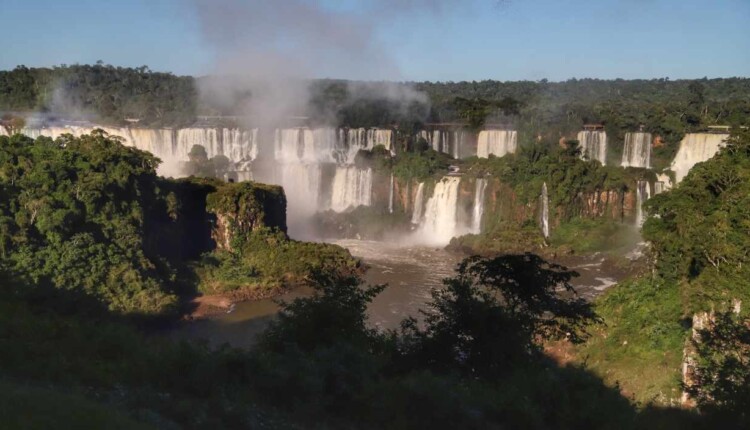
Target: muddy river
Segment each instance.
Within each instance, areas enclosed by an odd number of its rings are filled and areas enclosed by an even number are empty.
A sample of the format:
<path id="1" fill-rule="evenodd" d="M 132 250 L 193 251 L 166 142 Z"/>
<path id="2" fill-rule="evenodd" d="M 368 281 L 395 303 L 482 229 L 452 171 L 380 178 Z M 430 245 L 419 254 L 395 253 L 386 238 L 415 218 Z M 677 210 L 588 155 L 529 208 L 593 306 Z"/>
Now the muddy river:
<path id="1" fill-rule="evenodd" d="M 382 329 L 396 328 L 404 318 L 411 316 L 420 317 L 419 309 L 425 309 L 433 288 L 441 288 L 443 279 L 452 275 L 462 256 L 441 249 L 422 247 L 405 247 L 381 242 L 357 240 L 338 240 L 331 242 L 349 249 L 352 255 L 361 258 L 370 268 L 364 276 L 365 282 L 371 284 L 388 284 L 387 288 L 373 301 L 368 310 L 371 323 Z M 240 347 L 251 345 L 256 337 L 267 325 L 279 309 L 278 300 L 288 301 L 311 293 L 309 289 L 301 288 L 288 293 L 279 298 L 237 303 L 230 312 L 203 320 L 181 324 L 173 333 L 176 338 L 203 339 L 216 346 L 226 343 Z M 583 257 L 567 257 L 558 261 L 581 274 L 572 282 L 579 295 L 591 299 L 624 278 L 628 272 L 611 265 L 603 255 L 595 254 Z"/>

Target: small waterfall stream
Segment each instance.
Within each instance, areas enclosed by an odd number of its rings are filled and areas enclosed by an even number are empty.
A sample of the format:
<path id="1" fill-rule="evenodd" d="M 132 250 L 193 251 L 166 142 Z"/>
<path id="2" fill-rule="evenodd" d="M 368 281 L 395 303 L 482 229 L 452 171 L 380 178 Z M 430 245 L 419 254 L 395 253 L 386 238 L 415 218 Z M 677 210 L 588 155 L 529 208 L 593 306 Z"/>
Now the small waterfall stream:
<path id="1" fill-rule="evenodd" d="M 476 184 L 475 195 L 473 207 L 472 218 L 471 232 L 478 235 L 481 231 L 481 225 L 484 208 L 484 201 L 487 184 L 487 179 L 477 179 Z"/>
<path id="2" fill-rule="evenodd" d="M 511 153 L 515 153 L 517 148 L 517 132 L 514 130 L 484 130 L 479 133 L 477 144 L 477 157 L 484 158 L 488 158 L 490 154 L 500 157 Z"/>
<path id="3" fill-rule="evenodd" d="M 643 208 L 643 203 L 648 200 L 651 196 L 650 186 L 648 181 L 638 181 L 636 189 L 636 226 L 641 227 L 645 220 L 645 214 Z"/>
<path id="4" fill-rule="evenodd" d="M 625 134 L 625 138 L 621 166 L 624 167 L 650 168 L 651 146 L 652 137 L 650 133 L 637 132 L 631 133 L 630 132 Z"/>
<path id="5" fill-rule="evenodd" d="M 599 130 L 586 130 L 578 132 L 577 139 L 579 142 L 581 150 L 581 156 L 587 159 L 599 161 L 602 165 L 606 165 L 607 149 L 607 136 L 605 131 Z"/>
<path id="6" fill-rule="evenodd" d="M 685 177 L 693 166 L 700 162 L 706 161 L 714 156 L 724 144 L 725 140 L 730 136 L 726 134 L 700 133 L 688 133 L 682 140 L 678 151 L 671 165 L 671 170 L 675 171 L 675 177 L 677 184 Z"/>
<path id="7" fill-rule="evenodd" d="M 424 181 L 418 184 L 414 205 L 414 209 L 412 214 L 411 223 L 416 225 L 420 224 L 423 215 L 424 203 Z"/>
<path id="8" fill-rule="evenodd" d="M 418 239 L 425 243 L 435 245 L 444 245 L 450 242 L 451 238 L 455 237 L 458 233 L 457 206 L 460 181 L 460 177 L 445 177 L 436 184 L 432 197 L 427 201 L 424 218 L 418 232 Z"/>
<path id="9" fill-rule="evenodd" d="M 541 202 L 541 207 L 540 226 L 545 239 L 548 239 L 550 235 L 549 218 L 549 199 L 547 186 L 546 182 L 543 184 L 540 198 Z"/>

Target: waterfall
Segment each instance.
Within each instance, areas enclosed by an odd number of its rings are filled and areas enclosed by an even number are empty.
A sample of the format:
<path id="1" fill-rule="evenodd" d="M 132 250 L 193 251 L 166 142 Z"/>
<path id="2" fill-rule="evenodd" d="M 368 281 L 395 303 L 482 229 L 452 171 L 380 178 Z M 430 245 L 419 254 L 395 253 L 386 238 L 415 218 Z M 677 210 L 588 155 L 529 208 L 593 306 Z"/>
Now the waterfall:
<path id="1" fill-rule="evenodd" d="M 637 132 L 633 133 L 625 133 L 625 139 L 622 157 L 621 167 L 629 167 L 650 168 L 651 144 L 652 137 L 650 133 Z"/>
<path id="2" fill-rule="evenodd" d="M 203 128 L 163 129 L 92 126 L 60 126 L 37 128 L 24 128 L 23 133 L 33 138 L 43 135 L 55 139 L 66 133 L 78 136 L 89 134 L 95 129 L 102 129 L 110 135 L 122 138 L 124 145 L 147 151 L 162 159 L 163 163 L 159 167 L 159 173 L 165 175 L 180 176 L 177 167 L 180 163 L 188 161 L 188 154 L 194 145 L 200 145 L 204 147 L 209 158 L 221 155 L 225 156 L 235 165 L 234 170 L 257 157 L 257 129 L 243 130 L 236 128 Z"/>
<path id="3" fill-rule="evenodd" d="M 415 198 L 414 209 L 412 215 L 411 224 L 420 224 L 423 215 L 424 201 L 424 182 L 420 182 L 418 186 Z"/>
<path id="4" fill-rule="evenodd" d="M 423 130 L 417 133 L 417 137 L 425 140 L 433 150 L 447 154 L 452 156 L 453 158 L 458 159 L 461 157 L 461 148 L 463 144 L 464 136 L 464 132 L 461 130 L 444 130 L 436 129 L 432 131 Z"/>
<path id="5" fill-rule="evenodd" d="M 349 164 L 353 164 L 357 153 L 361 150 L 371 150 L 376 146 L 381 145 L 392 152 L 392 131 L 387 129 L 367 128 L 353 128 L 344 130 L 340 139 L 343 144 L 341 153 L 339 157 L 339 163 Z"/>
<path id="6" fill-rule="evenodd" d="M 335 129 L 328 128 L 311 130 L 309 129 L 298 128 L 296 129 L 278 129 L 275 131 L 274 146 L 274 157 L 277 162 L 286 163 L 333 163 L 336 161 L 334 157 L 334 151 L 337 145 L 338 135 Z"/>
<path id="7" fill-rule="evenodd" d="M 389 205 L 388 210 L 389 208 L 389 213 L 393 213 L 394 199 L 394 177 L 392 173 L 390 176 L 389 197 Z"/>
<path id="8" fill-rule="evenodd" d="M 428 142 L 429 146 L 435 151 L 444 153 L 451 154 L 450 149 L 450 131 L 436 129 L 431 131 L 423 130 L 419 132 L 417 137 L 423 139 Z"/>
<path id="9" fill-rule="evenodd" d="M 466 152 L 465 147 L 467 146 L 466 141 L 469 134 L 463 130 L 459 130 L 454 133 L 455 139 L 454 149 L 453 152 L 453 156 L 455 159 L 459 159 L 465 156 Z"/>
<path id="10" fill-rule="evenodd" d="M 152 153 L 163 161 L 157 172 L 165 176 L 184 176 L 184 165 L 193 146 L 199 145 L 205 148 L 208 157 L 225 156 L 231 161 L 225 179 L 239 181 L 251 179 L 283 186 L 288 202 L 288 215 L 291 234 L 305 226 L 300 224 L 320 209 L 330 209 L 341 212 L 354 207 L 372 205 L 373 170 L 354 167 L 357 152 L 381 145 L 393 151 L 393 133 L 390 129 L 367 128 L 281 128 L 267 134 L 260 134 L 257 129 L 210 127 L 190 127 L 177 129 L 159 128 L 102 127 L 90 124 L 43 127 L 26 127 L 23 132 L 33 138 L 43 135 L 55 138 L 67 133 L 76 136 L 90 133 L 95 128 L 100 128 L 111 135 L 121 137 L 124 144 Z M 262 164 L 257 163 L 260 145 L 259 135 L 268 136 L 268 153 Z M 389 212 L 394 210 L 395 178 L 391 177 L 389 196 Z M 322 196 L 330 196 L 330 201 Z"/>
<path id="11" fill-rule="evenodd" d="M 682 140 L 678 151 L 671 165 L 671 170 L 675 171 L 675 177 L 677 184 L 685 177 L 693 166 L 700 162 L 706 161 L 715 155 L 723 145 L 725 140 L 728 138 L 728 134 L 696 133 L 688 133 Z"/>
<path id="12" fill-rule="evenodd" d="M 477 179 L 476 183 L 474 203 L 473 206 L 472 219 L 471 232 L 478 235 L 481 231 L 481 225 L 484 208 L 484 202 L 485 192 L 487 185 L 487 179 Z"/>
<path id="13" fill-rule="evenodd" d="M 549 201 L 548 190 L 546 182 L 543 184 L 540 198 L 541 202 L 541 211 L 540 222 L 542 231 L 545 239 L 548 239 L 550 235 L 549 220 Z"/>
<path id="14" fill-rule="evenodd" d="M 667 191 L 672 188 L 671 178 L 666 174 L 658 174 L 656 182 L 654 184 L 654 195 Z"/>
<path id="15" fill-rule="evenodd" d="M 435 245 L 446 245 L 452 238 L 458 234 L 457 210 L 458 194 L 460 182 L 460 177 L 445 177 L 436 184 L 432 197 L 427 201 L 424 218 L 418 232 L 421 240 L 427 243 Z"/>
<path id="16" fill-rule="evenodd" d="M 484 130 L 479 133 L 477 148 L 477 156 L 481 158 L 488 158 L 490 154 L 500 157 L 510 153 L 515 153 L 517 148 L 517 132 L 514 130 Z"/>
<path id="17" fill-rule="evenodd" d="M 355 208 L 359 206 L 371 206 L 372 180 L 372 169 L 360 169 L 351 165 L 346 167 L 337 167 L 332 186 L 331 209 L 337 212 L 341 212 L 351 208 Z"/>
<path id="18" fill-rule="evenodd" d="M 648 181 L 638 181 L 636 189 L 636 224 L 638 227 L 642 226 L 645 220 L 643 209 L 643 203 L 651 197 L 650 187 Z"/>
<path id="19" fill-rule="evenodd" d="M 287 212 L 289 218 L 299 220 L 312 215 L 316 212 L 319 205 L 321 174 L 321 169 L 319 165 L 313 164 L 308 165 L 295 163 L 289 163 L 287 164 L 281 164 L 276 172 L 274 183 L 283 187 L 288 201 L 288 208 Z"/>
<path id="20" fill-rule="evenodd" d="M 208 158 L 212 158 L 217 155 L 224 155 L 223 146 L 219 140 L 217 130 L 215 129 L 193 128 L 177 129 L 177 144 L 174 153 L 178 159 L 184 160 L 188 158 L 188 154 L 194 145 L 199 145 L 205 148 Z"/>
<path id="21" fill-rule="evenodd" d="M 577 138 L 579 142 L 581 150 L 581 156 L 586 159 L 599 161 L 602 165 L 606 165 L 607 143 L 607 136 L 605 131 L 597 131 L 587 130 L 579 132 Z"/>

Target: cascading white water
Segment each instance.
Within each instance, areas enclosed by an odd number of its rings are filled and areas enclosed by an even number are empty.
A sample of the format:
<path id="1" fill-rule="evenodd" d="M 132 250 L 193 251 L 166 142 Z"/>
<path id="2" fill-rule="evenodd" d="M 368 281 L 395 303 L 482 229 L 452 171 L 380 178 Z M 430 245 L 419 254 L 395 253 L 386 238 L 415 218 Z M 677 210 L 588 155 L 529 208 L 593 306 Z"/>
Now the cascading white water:
<path id="1" fill-rule="evenodd" d="M 459 229 L 457 217 L 457 206 L 460 181 L 460 177 L 445 177 L 436 184 L 432 197 L 427 201 L 424 218 L 417 233 L 418 235 L 418 240 L 431 245 L 445 245 L 455 236 L 459 234 Z"/>
<path id="2" fill-rule="evenodd" d="M 517 132 L 514 130 L 484 130 L 479 133 L 477 144 L 477 156 L 481 158 L 488 158 L 490 154 L 500 157 L 511 153 L 515 153 L 517 148 Z"/>
<path id="3" fill-rule="evenodd" d="M 540 225 L 545 239 L 548 239 L 550 235 L 549 218 L 549 199 L 547 186 L 546 182 L 543 184 L 540 198 L 541 202 L 541 208 Z"/>
<path id="4" fill-rule="evenodd" d="M 411 224 L 420 224 L 423 215 L 424 205 L 424 181 L 418 184 L 414 205 L 414 209 L 412 215 Z"/>
<path id="5" fill-rule="evenodd" d="M 586 159 L 599 161 L 602 165 L 606 165 L 607 143 L 607 136 L 605 131 L 598 130 L 585 130 L 578 133 L 577 138 L 579 142 L 581 150 L 581 156 Z"/>
<path id="6" fill-rule="evenodd" d="M 288 163 L 281 164 L 276 172 L 274 183 L 283 187 L 287 198 L 288 205 L 287 214 L 292 222 L 301 220 L 313 215 L 317 210 L 319 206 L 320 187 L 321 177 L 321 169 L 319 165 L 315 164 Z"/>
<path id="7" fill-rule="evenodd" d="M 189 160 L 188 154 L 194 145 L 203 146 L 209 158 L 221 155 L 226 156 L 231 162 L 226 178 L 239 181 L 253 179 L 283 186 L 287 195 L 290 232 L 294 233 L 294 221 L 310 216 L 319 210 L 328 208 L 339 211 L 361 205 L 371 205 L 373 173 L 371 169 L 359 169 L 354 167 L 356 155 L 360 149 L 370 150 L 379 144 L 393 152 L 393 131 L 388 129 L 367 128 L 351 129 L 323 128 L 312 129 L 306 128 L 278 129 L 273 133 L 273 161 L 269 160 L 256 172 L 252 172 L 253 162 L 258 158 L 259 142 L 257 129 L 195 127 L 178 129 L 163 129 L 103 127 L 85 124 L 38 128 L 29 127 L 22 131 L 31 137 L 44 135 L 56 138 L 65 133 L 80 136 L 99 128 L 111 135 L 122 137 L 124 144 L 153 153 L 163 161 L 159 168 L 159 173 L 166 176 L 184 176 L 184 163 Z M 323 184 L 323 166 L 336 164 L 336 170 L 331 181 Z M 388 209 L 393 212 L 395 184 L 392 177 Z M 322 195 L 331 195 L 330 202 L 323 201 Z"/>
<path id="8" fill-rule="evenodd" d="M 357 153 L 361 150 L 371 150 L 376 146 L 380 145 L 392 152 L 392 130 L 385 129 L 365 128 L 353 128 L 340 130 L 338 162 L 345 164 L 354 164 Z"/>
<path id="9" fill-rule="evenodd" d="M 675 177 L 677 184 L 685 177 L 693 166 L 700 162 L 706 161 L 716 155 L 724 144 L 729 135 L 725 134 L 701 133 L 688 133 L 682 140 L 678 151 L 671 165 L 671 170 L 675 171 Z"/>
<path id="10" fill-rule="evenodd" d="M 654 184 L 654 195 L 667 191 L 672 188 L 671 178 L 666 174 L 658 174 L 656 182 Z"/>
<path id="11" fill-rule="evenodd" d="M 625 138 L 621 166 L 624 167 L 650 168 L 651 146 L 652 137 L 650 133 L 635 132 L 633 133 L 626 133 Z"/>
<path id="12" fill-rule="evenodd" d="M 340 212 L 360 206 L 371 206 L 372 180 L 372 169 L 362 169 L 352 166 L 345 167 L 337 167 L 332 185 L 331 209 L 335 211 Z"/>
<path id="13" fill-rule="evenodd" d="M 453 158 L 457 159 L 461 158 L 462 147 L 464 144 L 465 131 L 461 130 L 446 130 L 436 129 L 431 131 L 423 130 L 417 133 L 417 137 L 425 140 L 433 150 L 451 155 Z"/>
<path id="14" fill-rule="evenodd" d="M 643 203 L 651 197 L 650 187 L 648 181 L 638 181 L 636 189 L 636 225 L 639 227 L 643 225 L 645 218 L 643 208 Z"/>
<path id="15" fill-rule="evenodd" d="M 484 208 L 484 201 L 487 184 L 487 179 L 476 179 L 475 195 L 473 207 L 472 218 L 471 232 L 478 235 L 481 231 L 481 225 Z"/>
<path id="16" fill-rule="evenodd" d="M 334 149 L 336 146 L 337 135 L 335 129 L 317 129 L 313 130 L 300 128 L 295 129 L 278 129 L 275 131 L 274 146 L 274 157 L 277 162 L 282 163 L 334 163 Z"/>
<path id="17" fill-rule="evenodd" d="M 34 138 L 44 135 L 55 139 L 66 133 L 78 136 L 89 134 L 95 129 L 101 129 L 110 135 L 121 137 L 124 145 L 150 152 L 161 159 L 163 163 L 158 170 L 160 174 L 172 176 L 180 176 L 176 164 L 188 161 L 188 154 L 194 145 L 200 145 L 204 147 L 209 158 L 221 155 L 225 156 L 235 165 L 233 170 L 237 170 L 242 164 L 257 158 L 257 129 L 247 130 L 242 130 L 235 128 L 185 128 L 176 130 L 163 128 L 159 129 L 142 128 L 90 126 L 59 126 L 61 127 L 25 128 L 22 133 Z"/>

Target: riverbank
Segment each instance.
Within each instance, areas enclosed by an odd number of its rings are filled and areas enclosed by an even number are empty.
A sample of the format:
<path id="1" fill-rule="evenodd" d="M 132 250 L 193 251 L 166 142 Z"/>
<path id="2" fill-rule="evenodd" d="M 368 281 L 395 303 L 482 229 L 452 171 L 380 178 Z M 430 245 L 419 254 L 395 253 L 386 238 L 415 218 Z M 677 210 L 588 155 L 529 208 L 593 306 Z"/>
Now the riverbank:
<path id="1" fill-rule="evenodd" d="M 356 240 L 333 240 L 333 244 L 346 248 L 355 257 L 361 260 L 367 269 L 361 275 L 364 283 L 372 285 L 387 284 L 387 288 L 373 300 L 367 311 L 369 322 L 380 330 L 396 329 L 406 317 L 421 319 L 423 311 L 427 310 L 432 297 L 432 290 L 443 287 L 443 280 L 454 275 L 456 267 L 466 254 L 441 248 L 418 246 L 411 247 L 376 241 Z M 218 346 L 226 342 L 239 347 L 249 347 L 279 311 L 278 301 L 289 301 L 312 294 L 311 288 L 298 284 L 287 288 L 239 290 L 235 292 L 200 296 L 193 300 L 191 312 L 177 330 L 181 338 L 208 340 L 210 344 Z M 630 260 L 624 256 L 601 253 L 594 253 L 583 255 L 550 253 L 542 255 L 548 261 L 565 266 L 580 273 L 572 282 L 577 294 L 588 300 L 592 300 L 614 285 L 639 273 L 644 265 L 645 258 Z"/>
<path id="2" fill-rule="evenodd" d="M 200 320 L 231 312 L 233 311 L 237 303 L 270 299 L 281 296 L 290 290 L 297 288 L 301 285 L 287 287 L 268 289 L 253 288 L 243 289 L 226 293 L 198 296 L 192 299 L 187 305 L 186 313 L 182 316 L 184 320 L 189 321 Z"/>

